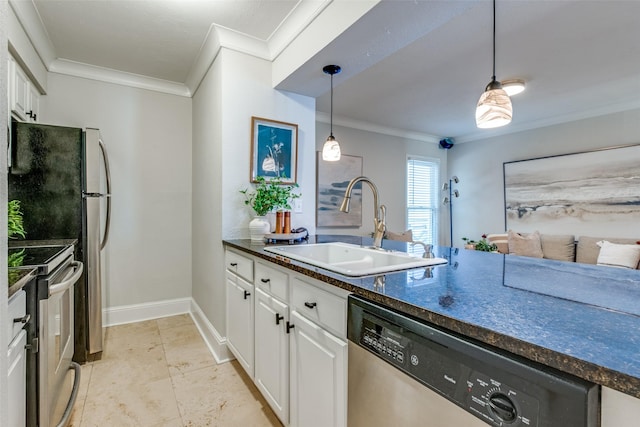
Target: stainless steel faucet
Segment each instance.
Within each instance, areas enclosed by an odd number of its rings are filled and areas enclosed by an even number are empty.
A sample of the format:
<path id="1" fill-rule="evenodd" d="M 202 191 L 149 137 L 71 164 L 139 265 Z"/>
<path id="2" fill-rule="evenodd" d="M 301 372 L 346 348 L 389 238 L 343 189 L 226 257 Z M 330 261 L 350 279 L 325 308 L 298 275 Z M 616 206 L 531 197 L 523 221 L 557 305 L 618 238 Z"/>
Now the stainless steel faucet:
<path id="1" fill-rule="evenodd" d="M 374 238 L 373 247 L 378 249 L 381 248 L 382 241 L 386 228 L 386 205 L 378 205 L 378 190 L 374 183 L 368 178 L 363 176 L 359 176 L 350 181 L 346 190 L 340 209 L 340 211 L 347 213 L 349 212 L 350 199 L 353 188 L 358 182 L 366 182 L 372 190 L 374 198 Z"/>

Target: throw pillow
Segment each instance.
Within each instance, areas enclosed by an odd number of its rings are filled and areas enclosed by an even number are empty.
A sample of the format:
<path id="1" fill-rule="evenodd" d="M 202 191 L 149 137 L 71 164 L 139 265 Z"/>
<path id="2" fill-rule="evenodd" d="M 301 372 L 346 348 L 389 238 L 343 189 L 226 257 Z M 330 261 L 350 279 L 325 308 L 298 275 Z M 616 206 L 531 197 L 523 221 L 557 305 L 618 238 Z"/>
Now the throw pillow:
<path id="1" fill-rule="evenodd" d="M 631 245 L 617 244 L 604 240 L 597 243 L 601 247 L 597 261 L 597 265 L 600 265 L 636 269 L 640 260 L 640 245 Z"/>
<path id="2" fill-rule="evenodd" d="M 492 244 L 495 244 L 498 248 L 498 252 L 505 254 L 509 254 L 508 237 L 508 233 L 504 233 L 500 234 L 491 234 L 487 235 L 487 241 Z"/>
<path id="3" fill-rule="evenodd" d="M 544 257 L 544 258 L 556 260 L 573 262 L 575 259 L 575 237 L 572 235 L 555 235 L 541 234 L 541 245 Z"/>
<path id="4" fill-rule="evenodd" d="M 509 254 L 523 256 L 539 258 L 543 258 L 540 235 L 538 231 L 526 235 L 522 235 L 511 230 L 508 230 L 508 240 Z"/>

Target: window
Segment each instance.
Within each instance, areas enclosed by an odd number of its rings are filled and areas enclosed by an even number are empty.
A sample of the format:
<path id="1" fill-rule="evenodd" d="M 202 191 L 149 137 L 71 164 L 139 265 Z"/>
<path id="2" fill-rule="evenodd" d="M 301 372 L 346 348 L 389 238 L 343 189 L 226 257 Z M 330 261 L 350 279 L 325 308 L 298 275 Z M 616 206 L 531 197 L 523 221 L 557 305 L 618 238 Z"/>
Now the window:
<path id="1" fill-rule="evenodd" d="M 428 244 L 437 245 L 438 241 L 438 194 L 439 160 L 435 159 L 412 157 L 408 157 L 407 164 L 407 220 L 408 228 L 412 230 L 414 240 L 421 241 Z"/>

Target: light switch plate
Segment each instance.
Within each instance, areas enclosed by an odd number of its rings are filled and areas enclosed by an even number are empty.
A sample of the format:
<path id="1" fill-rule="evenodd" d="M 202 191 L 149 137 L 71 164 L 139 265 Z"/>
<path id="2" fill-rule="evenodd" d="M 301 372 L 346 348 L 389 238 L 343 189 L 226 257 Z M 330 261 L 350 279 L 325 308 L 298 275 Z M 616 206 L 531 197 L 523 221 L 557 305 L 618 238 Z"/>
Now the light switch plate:
<path id="1" fill-rule="evenodd" d="M 303 205 L 301 197 L 296 199 L 294 199 L 294 212 L 297 213 L 302 213 L 303 208 L 302 207 Z"/>

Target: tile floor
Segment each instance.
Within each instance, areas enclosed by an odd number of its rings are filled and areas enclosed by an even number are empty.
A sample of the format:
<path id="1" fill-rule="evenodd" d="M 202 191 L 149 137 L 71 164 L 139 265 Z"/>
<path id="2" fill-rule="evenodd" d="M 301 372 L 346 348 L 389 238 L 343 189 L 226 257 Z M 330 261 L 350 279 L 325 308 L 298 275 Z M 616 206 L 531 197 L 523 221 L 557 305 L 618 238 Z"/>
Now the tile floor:
<path id="1" fill-rule="evenodd" d="M 74 427 L 163 427 L 236 426 L 241 427 L 282 426 L 247 375 L 236 361 L 217 364 L 205 344 L 190 316 L 188 314 L 108 328 L 105 337 L 105 349 L 101 360 L 82 365 L 81 386 L 70 424 Z"/>

